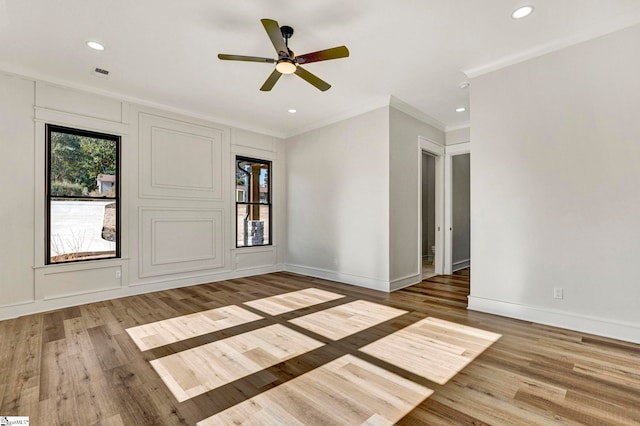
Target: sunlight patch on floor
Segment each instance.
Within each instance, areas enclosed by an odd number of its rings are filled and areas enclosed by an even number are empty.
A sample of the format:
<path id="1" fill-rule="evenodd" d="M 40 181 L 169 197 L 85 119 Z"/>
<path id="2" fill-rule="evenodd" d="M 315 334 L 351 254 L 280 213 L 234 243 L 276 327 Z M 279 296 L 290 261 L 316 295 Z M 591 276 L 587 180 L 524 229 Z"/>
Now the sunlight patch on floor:
<path id="1" fill-rule="evenodd" d="M 291 323 L 333 340 L 338 340 L 399 316 L 408 313 L 406 311 L 375 303 L 362 300 L 355 301 L 290 320 Z"/>
<path id="2" fill-rule="evenodd" d="M 235 305 L 223 307 L 155 322 L 125 329 L 141 351 L 144 351 L 169 344 L 254 321 L 262 319 L 262 317 Z"/>
<path id="3" fill-rule="evenodd" d="M 274 316 L 323 303 L 345 297 L 346 296 L 315 288 L 308 288 L 306 289 L 287 293 L 269 297 L 246 302 L 244 304 L 253 308 Z"/>
<path id="4" fill-rule="evenodd" d="M 279 324 L 272 325 L 217 341 L 191 349 L 150 361 L 153 367 L 179 402 L 181 402 L 277 364 L 323 346 L 322 343 Z"/>
<path id="5" fill-rule="evenodd" d="M 501 335 L 475 328 L 431 317 L 428 317 L 361 348 L 360 351 L 416 374 L 441 385 L 447 382 L 481 353 L 499 339 Z"/>
<path id="6" fill-rule="evenodd" d="M 345 355 L 337 359 L 234 406 L 198 423 L 197 426 L 209 426 L 225 424 L 321 425 L 337 424 L 350 425 L 368 424 L 373 425 L 393 425 L 434 392 L 433 391 L 356 357 L 352 355 Z"/>

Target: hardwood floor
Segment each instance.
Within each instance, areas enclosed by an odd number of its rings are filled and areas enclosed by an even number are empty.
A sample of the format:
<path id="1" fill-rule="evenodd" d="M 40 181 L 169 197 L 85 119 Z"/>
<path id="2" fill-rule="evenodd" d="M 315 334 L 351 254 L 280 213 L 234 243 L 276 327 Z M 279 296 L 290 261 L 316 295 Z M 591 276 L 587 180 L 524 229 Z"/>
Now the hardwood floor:
<path id="1" fill-rule="evenodd" d="M 579 424 L 596 425 L 640 425 L 640 345 L 465 310 L 470 278 L 464 272 L 449 276 L 434 277 L 410 288 L 387 294 L 288 273 L 279 273 L 202 285 L 101 302 L 0 322 L 0 415 L 30 416 L 32 425 L 167 425 L 224 424 L 231 419 L 288 424 L 296 418 L 310 424 L 362 423 L 384 424 L 384 418 L 406 425 L 490 424 L 495 425 Z M 154 368 L 176 354 L 193 354 L 210 344 L 226 356 L 231 352 L 219 348 L 235 347 L 235 355 L 260 366 L 234 376 L 228 369 L 220 373 L 231 375 L 214 387 L 205 385 L 214 379 L 197 377 L 205 383 L 203 390 L 180 403 Z M 410 365 L 402 354 L 393 356 L 370 352 L 365 348 L 410 338 L 405 332 L 425 326 L 432 340 L 452 338 L 447 344 L 434 343 L 440 350 L 467 353 L 467 360 L 452 371 L 453 377 L 432 377 L 418 368 L 419 360 Z M 344 314 L 338 307 L 357 301 L 365 301 L 407 312 L 383 318 L 336 340 L 295 322 L 303 316 L 324 312 Z M 314 344 L 280 360 L 248 347 L 247 339 L 261 334 L 268 326 L 282 335 L 303 335 Z M 281 297 L 275 300 L 285 309 L 271 314 L 248 302 L 311 288 L 322 290 L 322 300 L 291 306 Z M 479 342 L 455 333 L 475 330 L 487 337 L 502 335 L 497 341 Z M 217 312 L 202 323 L 203 312 L 232 306 L 239 307 Z M 433 324 L 452 330 L 434 339 Z M 180 377 L 183 389 L 192 386 L 191 378 Z M 287 345 L 262 337 L 286 352 Z M 335 407 L 324 411 L 323 400 Z M 403 404 L 392 399 L 404 394 Z M 445 356 L 442 366 L 453 364 Z M 174 331 L 165 334 L 162 325 Z M 383 352 L 395 348 L 391 343 Z"/>
<path id="2" fill-rule="evenodd" d="M 339 340 L 399 316 L 408 313 L 406 311 L 362 300 L 358 300 L 337 306 L 289 320 L 289 322 L 305 329 L 333 340 Z"/>
<path id="3" fill-rule="evenodd" d="M 206 426 L 239 424 L 299 425 L 310 424 L 383 425 L 395 422 L 433 392 L 429 389 L 358 358 L 352 355 L 345 355 L 306 373 L 200 422 L 197 426 Z"/>

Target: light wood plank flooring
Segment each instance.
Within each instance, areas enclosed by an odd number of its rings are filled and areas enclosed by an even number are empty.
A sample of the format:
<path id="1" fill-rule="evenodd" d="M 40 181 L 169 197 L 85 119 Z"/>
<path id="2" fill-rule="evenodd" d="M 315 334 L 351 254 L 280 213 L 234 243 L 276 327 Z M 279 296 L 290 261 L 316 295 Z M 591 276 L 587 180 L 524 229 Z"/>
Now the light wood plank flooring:
<path id="1" fill-rule="evenodd" d="M 232 305 L 177 317 L 125 329 L 138 347 L 143 351 L 221 330 L 261 319 L 262 317 L 237 306 Z"/>
<path id="2" fill-rule="evenodd" d="M 640 345 L 465 310 L 470 277 L 464 274 L 435 277 L 410 288 L 387 294 L 288 273 L 276 273 L 100 302 L 0 322 L 0 415 L 30 416 L 32 425 L 194 425 L 253 399 L 294 388 L 279 386 L 316 378 L 313 372 L 348 356 L 434 392 L 396 422 L 402 425 L 640 425 Z M 274 325 L 280 325 L 320 342 L 322 346 L 179 402 L 152 366 L 150 362 Z M 428 318 L 433 318 L 497 334 L 502 336 L 444 384 L 364 352 L 362 348 Z M 186 333 L 180 340 L 141 351 L 125 329 L 232 305 L 239 306 L 263 318 L 198 335 Z M 290 320 L 362 299 L 408 312 L 336 341 L 293 324 Z M 271 314 L 244 303 L 312 288 L 344 296 Z M 372 425 L 384 416 L 383 409 L 369 413 Z"/>
<path id="3" fill-rule="evenodd" d="M 315 288 L 310 288 L 250 301 L 244 303 L 248 306 L 271 315 L 277 315 L 316 305 L 322 303 L 338 299 L 344 297 L 344 295 L 334 293 Z"/>
<path id="4" fill-rule="evenodd" d="M 289 320 L 289 322 L 305 329 L 333 340 L 338 340 L 356 333 L 409 312 L 364 300 L 357 300 L 337 306 Z"/>
<path id="5" fill-rule="evenodd" d="M 382 360 L 428 379 L 439 384 L 444 385 L 486 349 L 502 336 L 498 334 L 434 318 L 428 317 L 363 347 L 361 351 Z"/>
<path id="6" fill-rule="evenodd" d="M 345 355 L 339 358 L 267 391 L 198 423 L 198 426 L 208 426 L 234 424 L 301 425 L 313 424 L 378 425 L 393 424 L 430 395 L 434 391 L 410 381 L 351 355 Z"/>
<path id="7" fill-rule="evenodd" d="M 152 365 L 176 398 L 180 402 L 230 383 L 320 347 L 322 343 L 279 324 L 275 324 L 250 331 L 150 361 Z"/>

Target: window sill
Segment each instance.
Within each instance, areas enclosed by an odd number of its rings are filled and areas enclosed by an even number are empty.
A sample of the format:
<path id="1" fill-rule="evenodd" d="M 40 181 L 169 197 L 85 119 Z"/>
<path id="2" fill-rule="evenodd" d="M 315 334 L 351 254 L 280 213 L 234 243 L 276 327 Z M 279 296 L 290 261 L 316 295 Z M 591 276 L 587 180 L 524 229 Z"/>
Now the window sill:
<path id="1" fill-rule="evenodd" d="M 253 252 L 270 251 L 274 250 L 278 247 L 275 245 L 265 245 L 261 246 L 254 246 L 238 247 L 234 247 L 231 251 Z"/>
<path id="2" fill-rule="evenodd" d="M 119 258 L 100 259 L 66 263 L 61 263 L 45 265 L 38 265 L 33 267 L 34 270 L 45 270 L 50 269 L 59 272 L 81 271 L 84 270 L 98 269 L 121 266 L 124 261 L 128 261 L 129 257 L 123 257 Z"/>

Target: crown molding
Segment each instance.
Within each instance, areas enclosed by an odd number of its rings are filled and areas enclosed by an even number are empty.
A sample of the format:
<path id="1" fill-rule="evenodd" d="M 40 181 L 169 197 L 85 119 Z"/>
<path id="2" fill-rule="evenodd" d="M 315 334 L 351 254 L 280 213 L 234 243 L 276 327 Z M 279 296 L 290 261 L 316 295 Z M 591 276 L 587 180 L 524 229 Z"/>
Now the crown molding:
<path id="1" fill-rule="evenodd" d="M 430 125 L 435 128 L 439 130 L 444 132 L 446 127 L 443 123 L 438 120 L 419 110 L 405 102 L 392 95 L 389 98 L 389 106 L 393 107 L 398 110 L 403 112 L 408 115 L 409 115 L 418 120 Z"/>
<path id="2" fill-rule="evenodd" d="M 308 125 L 293 130 L 287 134 L 287 138 L 293 137 L 332 124 L 381 108 L 389 106 L 394 108 L 441 131 L 445 132 L 445 125 L 441 122 L 392 95 L 373 98 L 358 106 L 344 111 Z"/>
<path id="3" fill-rule="evenodd" d="M 284 136 L 285 138 L 289 138 L 339 122 L 351 118 L 358 116 L 377 109 L 385 107 L 389 105 L 389 97 L 385 96 L 370 99 L 367 101 L 353 108 L 348 109 L 336 114 L 330 116 L 326 118 L 298 128 L 293 129 Z"/>
<path id="4" fill-rule="evenodd" d="M 454 125 L 448 126 L 445 129 L 446 132 L 448 132 L 460 130 L 472 127 L 470 121 L 466 121 Z"/>
<path id="5" fill-rule="evenodd" d="M 12 69 L 2 65 L 0 69 L 0 73 L 37 82 L 41 82 L 66 88 L 85 92 L 114 99 L 120 101 L 156 109 L 189 117 L 206 121 L 220 125 L 251 131 L 278 138 L 285 138 L 286 134 L 258 126 L 254 126 L 241 121 L 231 120 L 187 109 L 179 108 L 161 103 L 141 98 L 123 94 L 123 93 L 97 88 L 90 86 L 29 71 Z"/>
<path id="6" fill-rule="evenodd" d="M 511 55 L 483 65 L 464 70 L 463 73 L 469 78 L 473 78 L 513 65 L 568 47 L 600 37 L 632 26 L 640 23 L 640 14 L 629 14 L 591 27 L 584 31 L 573 36 L 560 39 Z"/>

